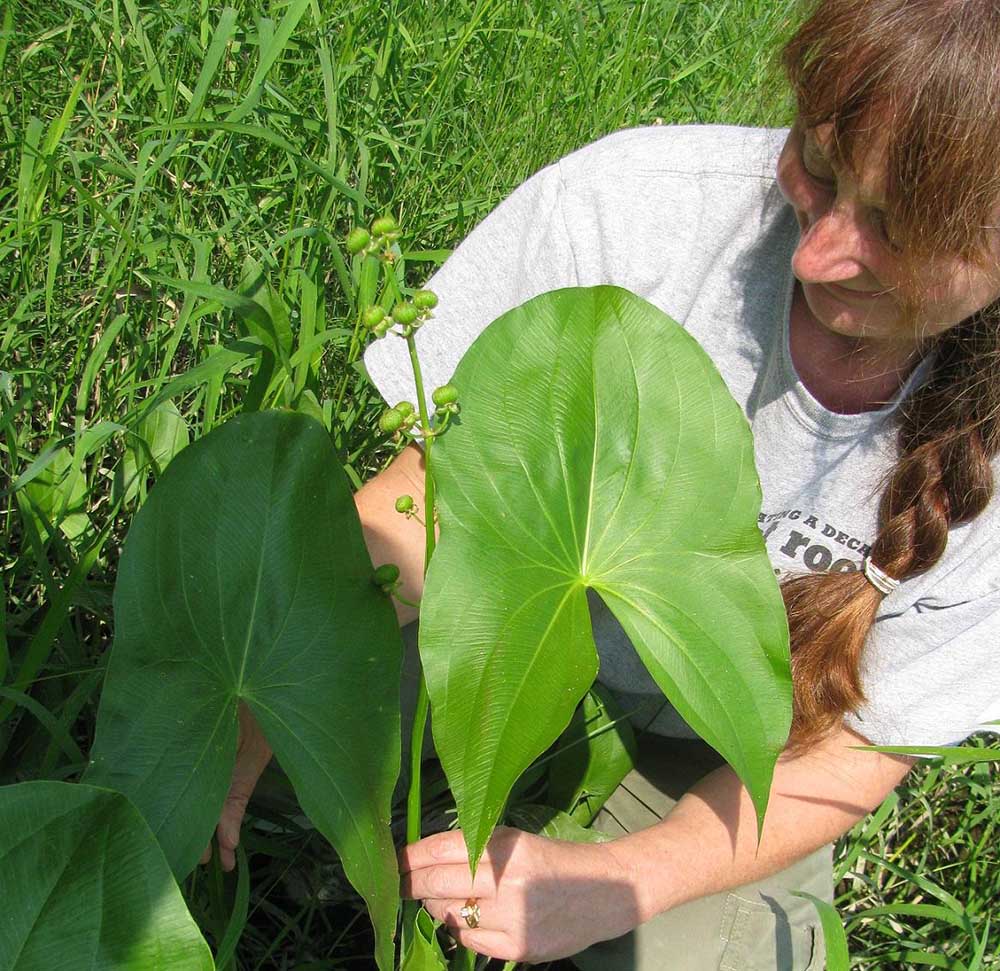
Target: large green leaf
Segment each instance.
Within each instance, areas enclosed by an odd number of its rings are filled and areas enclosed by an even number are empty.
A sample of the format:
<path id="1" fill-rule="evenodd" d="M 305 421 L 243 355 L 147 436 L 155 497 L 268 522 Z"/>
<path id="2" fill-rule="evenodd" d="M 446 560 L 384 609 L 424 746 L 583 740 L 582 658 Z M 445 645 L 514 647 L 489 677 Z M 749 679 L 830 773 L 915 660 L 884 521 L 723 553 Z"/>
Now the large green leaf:
<path id="1" fill-rule="evenodd" d="M 160 847 L 139 813 L 121 794 L 87 786 L 53 782 L 33 782 L 0 788 L 0 897 L 4 907 L 0 922 L 0 966 L 7 971 L 36 971 L 47 968 L 74 971 L 207 971 L 214 967 L 208 947 L 187 909 Z"/>
<path id="2" fill-rule="evenodd" d="M 512 310 L 488 327 L 464 356 L 453 379 L 462 397 L 462 419 L 434 447 L 434 474 L 439 488 L 441 539 L 427 577 L 420 633 L 436 747 L 452 787 L 472 860 L 477 861 L 517 776 L 558 737 L 598 670 L 585 590 L 593 587 L 617 618 L 657 683 L 691 726 L 729 761 L 748 787 L 762 819 L 775 761 L 788 733 L 791 693 L 785 613 L 757 522 L 761 498 L 748 423 L 707 356 L 688 334 L 659 310 L 627 291 L 607 286 L 553 291 Z"/>
<path id="3" fill-rule="evenodd" d="M 381 967 L 390 967 L 399 878 L 389 826 L 391 793 L 399 770 L 399 702 L 400 634 L 391 604 L 371 582 L 372 569 L 350 490 L 327 433 L 313 420 L 293 413 L 269 412 L 236 418 L 176 455 L 134 520 L 125 544 L 115 594 L 115 640 L 99 715 L 89 780 L 127 793 L 147 819 L 179 878 L 191 870 L 209 840 L 227 792 L 236 749 L 238 704 L 244 701 L 256 718 L 310 818 L 339 851 L 348 877 L 366 900 L 376 927 Z"/>

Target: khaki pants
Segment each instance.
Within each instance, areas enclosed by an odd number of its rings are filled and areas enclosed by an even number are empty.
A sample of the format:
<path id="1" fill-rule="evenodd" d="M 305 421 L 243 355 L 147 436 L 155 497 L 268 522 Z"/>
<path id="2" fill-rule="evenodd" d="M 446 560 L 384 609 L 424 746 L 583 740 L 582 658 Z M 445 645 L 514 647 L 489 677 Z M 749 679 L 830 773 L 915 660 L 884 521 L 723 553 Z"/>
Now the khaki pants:
<path id="1" fill-rule="evenodd" d="M 805 890 L 824 900 L 832 901 L 832 846 L 827 846 L 768 879 L 684 904 L 651 920 L 622 937 L 596 944 L 570 959 L 582 971 L 820 971 L 825 965 L 825 955 L 818 916 L 811 902 L 790 895 L 789 890 Z M 615 837 L 653 825 L 666 815 L 685 791 L 722 761 L 705 743 L 647 735 L 641 739 L 638 764 L 615 791 L 595 821 L 593 827 Z"/>

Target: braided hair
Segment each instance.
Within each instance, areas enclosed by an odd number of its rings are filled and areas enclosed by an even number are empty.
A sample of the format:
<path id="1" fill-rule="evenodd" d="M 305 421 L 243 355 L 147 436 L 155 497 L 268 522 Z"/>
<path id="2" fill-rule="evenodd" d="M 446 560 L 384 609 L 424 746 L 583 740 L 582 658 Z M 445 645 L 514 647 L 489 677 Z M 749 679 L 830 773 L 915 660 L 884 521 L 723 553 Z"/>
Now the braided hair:
<path id="1" fill-rule="evenodd" d="M 904 242 L 904 255 L 914 263 L 904 303 L 911 314 L 921 305 L 920 259 L 941 254 L 956 255 L 985 266 L 1000 201 L 1000 3 L 995 0 L 821 0 L 785 47 L 782 60 L 797 98 L 799 122 L 806 127 L 830 124 L 837 160 L 849 166 L 876 131 L 886 138 L 887 213 L 895 238 Z M 1000 299 L 923 343 L 931 364 L 923 382 L 898 411 L 897 459 L 884 483 L 870 561 L 889 575 L 903 581 L 928 571 L 944 555 L 950 528 L 973 521 L 989 504 L 994 490 L 992 460 L 1000 449 Z M 864 702 L 861 672 L 863 647 L 884 595 L 859 572 L 792 576 L 782 584 L 790 628 L 795 702 L 791 741 L 792 750 L 805 750 L 838 727 L 844 715 Z"/>

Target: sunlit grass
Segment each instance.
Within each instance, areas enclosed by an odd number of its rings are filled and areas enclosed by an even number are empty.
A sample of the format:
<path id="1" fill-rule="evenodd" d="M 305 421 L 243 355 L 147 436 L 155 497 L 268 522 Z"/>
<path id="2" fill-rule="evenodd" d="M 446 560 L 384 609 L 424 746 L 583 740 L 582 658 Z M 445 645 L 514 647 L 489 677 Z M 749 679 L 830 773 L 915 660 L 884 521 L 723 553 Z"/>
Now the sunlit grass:
<path id="1" fill-rule="evenodd" d="M 187 437 L 196 438 L 238 411 L 247 398 L 309 410 L 326 422 L 356 486 L 385 459 L 373 420 L 380 402 L 363 377 L 356 313 L 370 284 L 344 263 L 338 241 L 355 221 L 391 211 L 408 227 L 406 280 L 418 283 L 488 210 L 535 169 L 606 133 L 633 125 L 682 122 L 784 123 L 789 107 L 767 64 L 774 39 L 786 29 L 790 2 L 423 0 L 209 4 L 123 0 L 37 4 L 9 0 L 0 10 L 0 520 L 4 592 L 0 630 L 0 772 L 3 780 L 76 777 L 88 748 L 111 623 L 110 599 L 120 541 L 147 481 Z M 999 879 L 991 838 L 997 815 L 997 781 L 981 768 L 915 773 L 893 809 L 844 844 L 852 875 L 841 885 L 856 967 L 893 969 L 920 963 L 908 953 L 928 950 L 932 967 L 995 967 L 995 942 L 974 959 Z M 366 951 L 364 923 L 346 923 L 312 864 L 321 853 L 281 805 L 260 811 L 271 827 L 249 835 L 257 879 L 240 958 L 240 968 L 329 968 Z M 231 297 L 238 290 L 285 312 L 295 380 L 260 381 L 261 340 L 251 310 Z M 234 887 L 209 873 L 195 878 L 190 896 L 206 928 L 225 928 Z M 944 904 L 926 882 L 956 898 L 966 916 L 861 914 L 903 902 Z"/>

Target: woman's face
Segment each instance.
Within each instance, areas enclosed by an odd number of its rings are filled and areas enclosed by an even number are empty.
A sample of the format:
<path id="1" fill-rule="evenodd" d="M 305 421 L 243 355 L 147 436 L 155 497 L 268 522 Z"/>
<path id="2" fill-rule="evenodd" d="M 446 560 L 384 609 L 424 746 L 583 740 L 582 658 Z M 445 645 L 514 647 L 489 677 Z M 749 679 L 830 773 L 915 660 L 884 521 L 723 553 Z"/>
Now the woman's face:
<path id="1" fill-rule="evenodd" d="M 928 258 L 916 267 L 924 288 L 917 319 L 907 318 L 901 287 L 908 272 L 903 260 L 902 242 L 893 239 L 885 222 L 883 152 L 869 150 L 856 176 L 836 163 L 830 150 L 831 126 L 803 129 L 798 124 L 791 130 L 776 167 L 779 187 L 796 214 L 802 234 L 791 263 L 811 312 L 824 327 L 843 336 L 893 344 L 898 349 L 915 349 L 920 340 L 945 331 L 1000 296 L 1000 273 L 955 256 Z M 1000 239 L 989 266 L 1000 267 Z"/>

